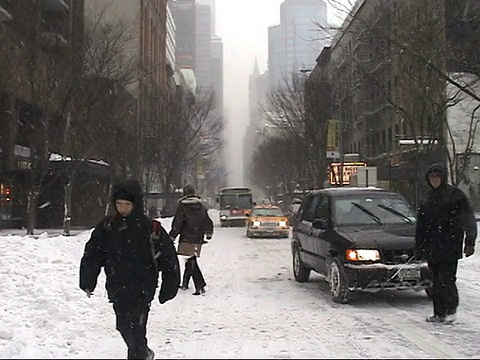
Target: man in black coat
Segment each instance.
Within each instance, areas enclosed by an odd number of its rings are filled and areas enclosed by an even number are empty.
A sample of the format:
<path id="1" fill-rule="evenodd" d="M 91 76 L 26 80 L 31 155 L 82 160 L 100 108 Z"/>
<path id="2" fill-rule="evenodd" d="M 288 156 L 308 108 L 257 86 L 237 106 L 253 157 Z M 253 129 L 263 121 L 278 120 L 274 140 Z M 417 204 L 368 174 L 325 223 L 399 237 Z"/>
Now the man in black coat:
<path id="1" fill-rule="evenodd" d="M 128 359 L 154 359 L 154 352 L 147 346 L 146 329 L 150 304 L 154 297 L 158 282 L 159 271 L 162 271 L 162 282 L 159 294 L 159 300 L 162 304 L 176 296 L 180 280 L 180 274 L 178 260 L 173 242 L 159 222 L 153 222 L 143 212 L 143 197 L 140 184 L 134 180 L 128 180 L 113 187 L 112 198 L 115 214 L 104 219 L 96 226 L 86 244 L 80 267 L 80 288 L 90 296 L 96 288 L 98 276 L 103 266 L 106 277 L 106 288 L 109 300 L 113 305 L 116 317 L 116 328 L 121 334 L 128 348 Z"/>
<path id="2" fill-rule="evenodd" d="M 195 195 L 195 189 L 190 185 L 186 185 L 183 190 L 183 196 L 179 201 L 172 224 L 169 235 L 175 239 L 180 233 L 180 238 L 179 243 L 186 243 L 200 246 L 205 243 L 204 236 L 209 240 L 212 236 L 213 232 L 213 223 L 207 211 L 200 198 Z M 190 254 L 193 255 L 186 260 L 182 284 L 182 289 L 187 289 L 190 278 L 192 276 L 196 290 L 192 295 L 199 295 L 205 293 L 205 288 L 206 284 L 202 273 L 198 265 L 197 258 L 200 254 Z"/>
<path id="3" fill-rule="evenodd" d="M 462 250 L 466 257 L 471 256 L 474 252 L 477 230 L 476 220 L 470 204 L 464 192 L 459 189 L 447 184 L 447 169 L 442 164 L 432 164 L 426 174 L 426 181 L 431 188 L 420 204 L 418 212 L 415 238 L 416 242 L 415 255 L 416 259 L 426 259 L 433 274 L 432 296 L 434 315 L 427 318 L 427 322 L 444 322 L 451 323 L 455 320 L 455 316 L 459 301 L 458 291 L 456 285 L 456 277 L 458 262 L 462 257 Z"/>

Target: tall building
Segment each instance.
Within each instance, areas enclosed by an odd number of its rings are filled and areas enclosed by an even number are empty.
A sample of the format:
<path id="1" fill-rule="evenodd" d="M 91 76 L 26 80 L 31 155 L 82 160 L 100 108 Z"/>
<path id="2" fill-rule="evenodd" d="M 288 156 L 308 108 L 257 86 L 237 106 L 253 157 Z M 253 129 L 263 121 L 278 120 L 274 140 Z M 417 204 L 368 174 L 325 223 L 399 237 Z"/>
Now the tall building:
<path id="1" fill-rule="evenodd" d="M 212 78 L 212 66 L 211 62 L 212 50 L 212 23 L 214 20 L 212 16 L 212 0 L 196 0 L 196 23 L 195 28 L 196 36 L 195 40 L 196 50 L 196 58 L 195 69 L 198 85 L 203 88 L 212 88 L 213 83 Z"/>
<path id="2" fill-rule="evenodd" d="M 175 38 L 176 28 L 174 20 L 170 8 L 167 3 L 166 22 L 166 55 L 168 74 L 173 75 L 176 70 L 176 43 Z"/>
<path id="3" fill-rule="evenodd" d="M 177 60 L 179 68 L 190 68 L 194 70 L 197 81 L 197 85 L 202 88 L 214 89 L 218 87 L 218 84 L 214 84 L 218 79 L 218 74 L 212 74 L 212 63 L 219 60 L 219 53 L 222 49 L 221 39 L 215 33 L 214 0 L 170 0 L 170 5 L 177 30 L 176 34 L 177 52 Z M 223 62 L 223 53 L 221 61 Z"/>
<path id="4" fill-rule="evenodd" d="M 169 4 L 176 28 L 175 38 L 176 44 L 176 52 L 177 66 L 180 68 L 187 68 L 195 70 L 196 58 L 196 11 L 195 0 L 170 0 Z"/>
<path id="5" fill-rule="evenodd" d="M 167 81 L 167 54 L 167 12 L 167 0 L 156 1 L 146 0 L 85 0 L 85 11 L 87 16 L 97 16 L 102 13 L 102 20 L 106 21 L 116 19 L 126 20 L 139 28 L 132 28 L 132 34 L 129 49 L 133 54 L 138 54 L 138 71 L 148 75 L 149 81 L 151 80 L 161 86 L 166 87 Z M 134 83 L 129 90 L 135 95 L 139 95 L 139 90 L 142 86 L 141 82 L 145 80 L 145 76 L 140 76 L 140 82 Z"/>
<path id="6" fill-rule="evenodd" d="M 315 61 L 324 46 L 328 44 L 329 40 L 328 32 L 330 27 L 327 21 L 327 4 L 322 0 L 285 0 L 281 5 L 281 20 L 279 25 L 269 27 L 268 66 L 269 78 L 270 86 L 273 88 L 277 87 L 283 83 L 290 73 L 296 73 L 303 69 L 312 69 L 315 65 Z"/>
<path id="7" fill-rule="evenodd" d="M 223 117 L 224 113 L 223 86 L 223 43 L 221 38 L 215 34 L 215 8 L 214 0 L 168 0 L 176 26 L 177 67 L 184 72 L 189 69 L 189 78 L 195 78 L 195 90 L 214 91 L 217 101 L 216 108 L 210 115 L 214 117 Z M 204 165 L 196 167 L 196 185 L 204 197 L 210 197 L 214 191 L 219 186 L 216 179 L 209 179 L 209 175 L 213 177 L 218 173 L 218 164 L 222 162 L 220 158 L 197 160 Z M 206 188 L 207 183 L 209 188 Z"/>
<path id="8" fill-rule="evenodd" d="M 166 108 L 162 103 L 167 98 L 165 95 L 169 90 L 168 86 L 173 75 L 172 62 L 172 42 L 167 43 L 167 0 L 154 1 L 150 0 L 85 0 L 85 15 L 97 19 L 100 15 L 100 21 L 108 22 L 120 20 L 128 26 L 130 31 L 128 41 L 124 47 L 125 54 L 128 54 L 136 58 L 134 71 L 136 80 L 126 87 L 127 91 L 134 97 L 135 107 L 135 119 L 129 125 L 136 136 L 137 142 L 134 146 L 138 155 L 144 154 L 145 138 L 149 133 L 149 121 L 152 117 L 152 109 L 157 108 L 161 110 Z M 138 161 L 133 162 L 130 171 L 136 176 L 142 176 L 143 172 L 142 158 Z M 153 104 L 152 100 L 153 91 L 157 92 L 158 103 Z"/>
<path id="9" fill-rule="evenodd" d="M 219 116 L 223 116 L 224 108 L 224 92 L 223 88 L 224 84 L 223 69 L 224 71 L 223 50 L 223 43 L 221 38 L 217 36 L 212 37 L 211 51 L 212 49 L 211 60 L 211 72 L 213 87 L 213 89 L 215 92 L 217 100 L 217 112 Z"/>
<path id="10" fill-rule="evenodd" d="M 280 7 L 280 24 L 268 27 L 268 71 L 261 75 L 258 69 L 258 64 L 255 64 L 254 71 L 250 76 L 249 89 L 249 97 L 250 119 L 243 142 L 244 150 L 244 173 L 245 183 L 250 184 L 249 178 L 252 156 L 265 133 L 263 112 L 267 105 L 266 100 L 268 92 L 283 85 L 289 78 L 290 74 L 298 73 L 302 70 L 313 69 L 316 63 L 316 58 L 321 51 L 330 41 L 328 34 L 331 28 L 327 21 L 327 7 L 324 0 L 285 0 Z"/>
<path id="11" fill-rule="evenodd" d="M 249 176 L 252 157 L 256 148 L 261 141 L 263 136 L 262 132 L 264 124 L 262 124 L 262 109 L 265 105 L 268 87 L 268 72 L 261 74 L 259 68 L 257 60 L 255 60 L 254 68 L 252 73 L 249 77 L 249 122 L 243 142 L 244 184 L 252 186 L 251 180 Z"/>

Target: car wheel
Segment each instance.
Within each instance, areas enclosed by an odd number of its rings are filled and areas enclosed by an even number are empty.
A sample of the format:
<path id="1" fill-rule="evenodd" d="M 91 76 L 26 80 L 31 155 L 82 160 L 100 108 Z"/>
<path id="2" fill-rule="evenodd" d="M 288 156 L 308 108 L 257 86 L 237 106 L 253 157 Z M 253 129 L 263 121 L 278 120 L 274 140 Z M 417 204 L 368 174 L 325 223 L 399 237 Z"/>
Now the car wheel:
<path id="1" fill-rule="evenodd" d="M 332 261 L 330 269 L 330 288 L 333 301 L 339 303 L 346 303 L 349 301 L 351 294 L 350 289 L 349 291 L 345 272 L 343 266 L 340 264 L 339 260 L 335 258 Z"/>
<path id="2" fill-rule="evenodd" d="M 433 298 L 433 289 L 432 287 L 429 287 L 425 288 L 425 291 L 428 297 L 431 299 Z"/>
<path id="3" fill-rule="evenodd" d="M 295 249 L 293 253 L 293 267 L 294 277 L 297 282 L 308 282 L 311 270 L 312 269 L 308 269 L 303 263 L 300 256 L 300 251 L 298 246 L 295 246 Z"/>

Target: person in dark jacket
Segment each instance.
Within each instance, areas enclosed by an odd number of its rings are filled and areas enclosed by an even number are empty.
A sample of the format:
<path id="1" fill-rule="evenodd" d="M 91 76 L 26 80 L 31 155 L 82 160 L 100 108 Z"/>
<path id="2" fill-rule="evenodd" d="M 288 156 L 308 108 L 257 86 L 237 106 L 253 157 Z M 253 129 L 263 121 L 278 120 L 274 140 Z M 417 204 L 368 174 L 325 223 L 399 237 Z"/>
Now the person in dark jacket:
<path id="1" fill-rule="evenodd" d="M 432 295 L 434 315 L 425 319 L 429 322 L 445 322 L 450 323 L 454 322 L 459 300 L 456 279 L 458 260 L 462 258 L 462 250 L 466 257 L 471 256 L 474 252 L 477 230 L 476 220 L 468 199 L 463 191 L 447 183 L 447 169 L 442 164 L 432 164 L 426 174 L 426 181 L 431 188 L 420 204 L 417 217 L 415 255 L 416 259 L 426 259 L 433 276 Z"/>
<path id="2" fill-rule="evenodd" d="M 153 300 L 158 283 L 159 271 L 162 271 L 162 281 L 158 299 L 162 304 L 176 296 L 180 281 L 180 273 L 178 259 L 172 239 L 159 223 L 148 218 L 143 212 L 143 197 L 140 184 L 135 180 L 128 180 L 115 186 L 112 191 L 112 202 L 116 211 L 114 215 L 105 218 L 95 227 L 86 245 L 80 266 L 80 287 L 90 297 L 96 287 L 99 274 L 103 266 L 106 277 L 106 290 L 116 316 L 116 328 L 122 336 L 128 348 L 128 359 L 154 359 L 154 353 L 147 345 L 146 330 L 151 301 Z"/>
<path id="3" fill-rule="evenodd" d="M 200 246 L 205 243 L 204 235 L 208 240 L 212 238 L 213 230 L 213 223 L 207 211 L 200 198 L 195 195 L 195 189 L 190 185 L 186 185 L 183 190 L 183 196 L 179 201 L 172 224 L 169 235 L 174 239 L 180 234 L 179 243 L 184 243 L 195 244 Z M 197 258 L 200 255 L 195 253 L 186 260 L 181 289 L 187 290 L 190 277 L 193 277 L 195 288 L 193 295 L 199 295 L 205 293 L 205 288 L 206 284 L 202 273 L 199 267 Z"/>

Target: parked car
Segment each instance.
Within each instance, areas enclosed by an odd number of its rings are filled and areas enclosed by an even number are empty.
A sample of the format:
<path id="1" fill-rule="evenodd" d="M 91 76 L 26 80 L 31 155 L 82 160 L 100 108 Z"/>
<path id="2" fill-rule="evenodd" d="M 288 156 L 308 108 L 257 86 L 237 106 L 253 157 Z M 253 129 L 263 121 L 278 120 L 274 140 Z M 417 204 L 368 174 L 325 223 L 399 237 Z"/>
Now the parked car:
<path id="1" fill-rule="evenodd" d="M 278 206 L 265 204 L 256 206 L 247 214 L 246 227 L 246 236 L 250 238 L 259 236 L 280 237 L 289 238 L 289 227 L 288 218 Z"/>
<path id="2" fill-rule="evenodd" d="M 293 224 L 291 247 L 293 260 L 293 269 L 295 280 L 299 282 L 307 281 L 312 270 L 325 276 L 329 284 L 333 301 L 341 303 L 347 303 L 354 291 L 378 291 L 386 288 L 397 289 L 427 290 L 427 295 L 431 295 L 430 287 L 432 275 L 426 263 L 414 260 L 414 250 L 415 216 L 409 205 L 401 195 L 375 188 L 345 188 L 320 189 L 311 193 L 304 199 Z"/>

